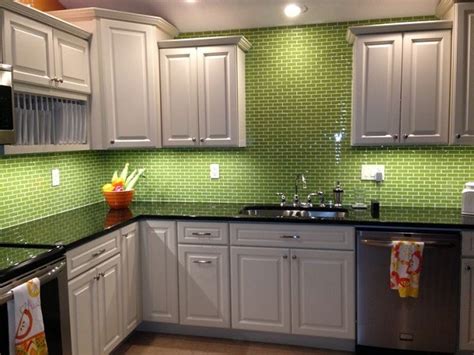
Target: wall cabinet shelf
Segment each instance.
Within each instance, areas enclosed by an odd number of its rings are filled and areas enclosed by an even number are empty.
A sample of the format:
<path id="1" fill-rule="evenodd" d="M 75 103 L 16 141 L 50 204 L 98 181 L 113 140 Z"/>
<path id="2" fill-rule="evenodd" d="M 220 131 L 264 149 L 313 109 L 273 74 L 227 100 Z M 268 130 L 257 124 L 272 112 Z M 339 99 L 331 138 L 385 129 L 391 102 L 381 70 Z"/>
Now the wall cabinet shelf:
<path id="1" fill-rule="evenodd" d="M 451 60 L 451 30 L 445 28 L 451 25 L 451 21 L 431 21 L 431 27 L 440 29 L 427 30 L 425 23 L 396 24 L 398 26 L 368 26 L 349 29 L 358 34 L 347 37 L 354 42 L 353 89 L 352 145 L 437 144 L 447 144 L 449 140 L 449 103 Z M 384 28 L 390 33 L 374 34 L 374 28 L 382 32 Z M 400 32 L 392 32 L 395 28 Z M 416 30 L 421 27 L 423 31 Z"/>
<path id="2" fill-rule="evenodd" d="M 245 120 L 245 53 L 250 48 L 250 44 L 244 37 L 238 36 L 226 37 L 159 41 L 160 61 L 163 147 L 241 147 L 246 145 Z"/>

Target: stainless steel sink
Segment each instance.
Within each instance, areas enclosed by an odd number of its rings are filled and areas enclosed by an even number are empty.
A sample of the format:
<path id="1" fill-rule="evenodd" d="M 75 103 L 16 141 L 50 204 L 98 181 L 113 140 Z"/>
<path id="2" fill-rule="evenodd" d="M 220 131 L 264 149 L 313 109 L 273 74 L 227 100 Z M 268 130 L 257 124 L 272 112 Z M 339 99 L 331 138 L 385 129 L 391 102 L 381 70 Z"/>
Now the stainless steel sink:
<path id="1" fill-rule="evenodd" d="M 246 206 L 239 212 L 243 215 L 263 217 L 276 218 L 292 217 L 297 218 L 329 219 L 342 219 L 347 216 L 348 210 L 343 208 L 325 207 L 295 207 L 289 206 L 269 205 L 261 206 L 258 205 L 254 206 Z"/>

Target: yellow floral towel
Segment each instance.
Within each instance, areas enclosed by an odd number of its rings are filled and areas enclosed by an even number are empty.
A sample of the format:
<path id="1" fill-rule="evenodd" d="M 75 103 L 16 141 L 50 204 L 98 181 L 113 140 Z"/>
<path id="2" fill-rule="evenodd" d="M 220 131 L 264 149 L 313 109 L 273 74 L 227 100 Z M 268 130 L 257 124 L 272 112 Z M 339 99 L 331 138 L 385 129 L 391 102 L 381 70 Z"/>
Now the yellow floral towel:
<path id="1" fill-rule="evenodd" d="M 417 298 L 419 293 L 419 282 L 422 263 L 424 243 L 422 242 L 400 241 L 394 241 L 392 245 L 390 273 L 390 288 L 398 291 L 401 298 L 412 297 Z"/>
<path id="2" fill-rule="evenodd" d="M 47 347 L 41 308 L 40 293 L 40 282 L 37 277 L 27 282 L 14 288 L 13 291 L 14 300 L 10 302 L 8 311 L 9 315 L 10 331 L 11 354 L 24 355 L 47 355 L 48 351 Z"/>

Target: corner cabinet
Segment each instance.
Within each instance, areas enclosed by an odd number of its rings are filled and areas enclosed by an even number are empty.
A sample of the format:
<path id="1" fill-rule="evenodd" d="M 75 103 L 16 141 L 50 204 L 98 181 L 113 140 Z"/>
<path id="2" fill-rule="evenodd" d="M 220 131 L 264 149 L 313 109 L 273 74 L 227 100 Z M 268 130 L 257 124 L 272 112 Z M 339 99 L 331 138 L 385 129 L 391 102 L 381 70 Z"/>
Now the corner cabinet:
<path id="1" fill-rule="evenodd" d="M 159 90 L 159 73 L 157 41 L 174 37 L 179 32 L 162 18 L 95 8 L 85 8 L 50 12 L 55 16 L 77 25 L 93 33 L 91 45 L 92 88 L 93 87 L 91 107 L 91 149 L 132 148 L 146 148 L 161 147 L 161 136 Z"/>
<path id="2" fill-rule="evenodd" d="M 163 147 L 242 147 L 246 145 L 245 117 L 245 52 L 249 50 L 250 44 L 243 36 L 232 36 L 195 39 L 169 40 L 159 42 L 160 54 L 160 61 Z"/>
<path id="3" fill-rule="evenodd" d="M 353 88 L 352 145 L 434 144 L 447 144 L 449 140 L 449 105 L 451 58 L 451 21 L 427 21 L 427 22 L 351 27 L 348 33 L 349 42 L 354 43 Z"/>

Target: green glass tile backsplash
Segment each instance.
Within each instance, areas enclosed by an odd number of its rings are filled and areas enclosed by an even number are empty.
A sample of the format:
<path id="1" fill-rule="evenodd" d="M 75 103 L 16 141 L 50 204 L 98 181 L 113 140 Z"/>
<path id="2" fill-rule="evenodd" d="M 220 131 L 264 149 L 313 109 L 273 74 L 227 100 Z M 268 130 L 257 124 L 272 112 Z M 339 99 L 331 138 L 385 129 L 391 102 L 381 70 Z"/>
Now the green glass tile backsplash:
<path id="1" fill-rule="evenodd" d="M 72 153 L 0 158 L 0 192 L 3 203 L 0 212 L 0 228 L 101 200 L 100 186 L 128 161 L 132 168 L 143 167 L 147 169 L 146 176 L 137 186 L 136 200 L 259 203 L 277 202 L 276 192 L 285 192 L 290 199 L 293 192 L 294 173 L 305 171 L 308 179 L 308 192 L 321 189 L 329 196 L 336 181 L 340 180 L 346 192 L 344 202 L 352 203 L 355 190 L 363 190 L 366 202 L 378 197 L 383 205 L 459 207 L 461 190 L 464 182 L 474 180 L 474 147 L 385 147 L 351 148 L 350 140 L 352 47 L 345 40 L 347 27 L 356 23 L 338 23 L 315 25 L 183 34 L 182 37 L 212 36 L 238 34 L 245 35 L 253 45 L 246 58 L 247 148 L 225 149 L 168 149 Z M 360 181 L 360 164 L 385 164 L 386 180 L 379 187 L 372 182 Z M 57 188 L 50 187 L 50 171 L 54 166 L 61 169 L 62 185 Z M 218 181 L 209 179 L 209 166 L 212 162 L 220 164 L 221 177 Z"/>

